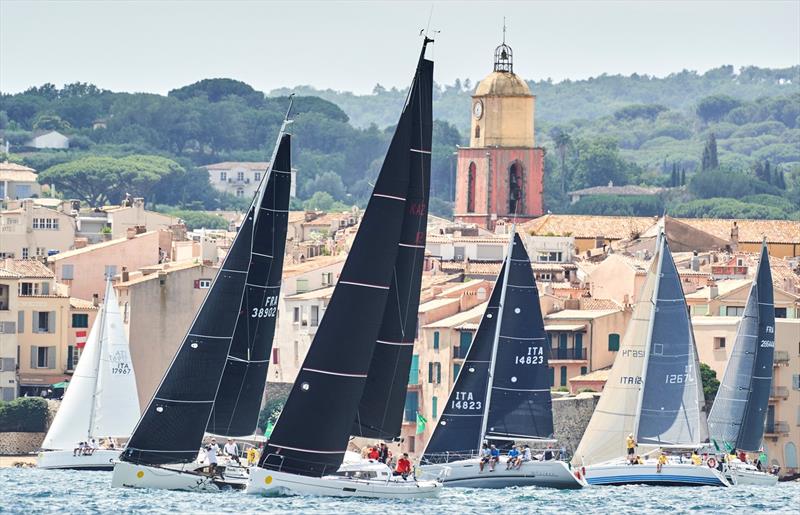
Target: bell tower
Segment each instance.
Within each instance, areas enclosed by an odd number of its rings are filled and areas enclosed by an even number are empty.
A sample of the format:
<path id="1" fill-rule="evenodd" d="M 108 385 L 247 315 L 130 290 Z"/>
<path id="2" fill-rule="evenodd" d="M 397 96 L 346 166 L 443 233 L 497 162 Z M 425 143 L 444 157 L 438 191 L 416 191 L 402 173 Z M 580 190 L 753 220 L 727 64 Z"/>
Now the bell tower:
<path id="1" fill-rule="evenodd" d="M 458 148 L 458 161 L 456 175 L 455 220 L 475 224 L 491 230 L 499 218 L 524 220 L 543 214 L 543 184 L 544 149 L 535 145 L 534 128 L 535 98 L 525 81 L 513 73 L 513 50 L 505 43 L 505 26 L 503 42 L 495 49 L 493 71 L 478 84 L 472 97 L 470 147 Z"/>

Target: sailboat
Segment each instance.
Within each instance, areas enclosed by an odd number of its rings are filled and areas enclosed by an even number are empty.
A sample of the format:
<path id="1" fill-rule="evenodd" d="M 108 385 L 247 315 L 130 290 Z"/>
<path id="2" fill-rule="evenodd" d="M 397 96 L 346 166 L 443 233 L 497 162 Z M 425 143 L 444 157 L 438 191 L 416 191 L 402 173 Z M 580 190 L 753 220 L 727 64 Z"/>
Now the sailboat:
<path id="1" fill-rule="evenodd" d="M 425 58 L 426 47 L 432 40 L 425 37 L 414 78 L 401 116 L 357 233 L 323 318 L 257 468 L 251 469 L 246 492 L 252 494 L 280 495 L 289 494 L 387 498 L 410 498 L 437 496 L 442 483 L 394 476 L 388 466 L 381 463 L 342 465 L 351 434 L 391 434 L 395 421 L 381 411 L 381 404 L 391 400 L 395 387 L 370 374 L 379 369 L 393 377 L 392 368 L 400 366 L 413 343 L 414 327 L 407 317 L 416 317 L 416 310 L 405 310 L 405 306 L 418 302 L 419 272 L 424 244 L 431 152 L 433 62 Z M 399 381 L 404 389 L 407 377 L 398 375 L 388 382 Z M 378 390 L 373 394 L 365 390 L 368 385 Z"/>
<path id="2" fill-rule="evenodd" d="M 444 410 L 422 456 L 422 471 L 441 477 L 445 485 L 459 487 L 496 488 L 533 485 L 560 488 L 582 488 L 585 483 L 571 472 L 567 463 L 557 460 L 522 462 L 519 468 L 508 468 L 504 456 L 492 471 L 488 466 L 481 471 L 478 454 L 481 447 L 487 440 L 502 446 L 507 443 L 522 442 L 545 445 L 554 443 L 552 409 L 548 367 L 549 343 L 544 327 L 536 284 L 527 252 L 519 235 L 513 229 L 506 258 L 484 314 Z"/>
<path id="3" fill-rule="evenodd" d="M 182 490 L 217 490 L 222 487 L 244 487 L 246 472 L 226 476 L 206 472 L 206 464 L 196 460 L 205 433 L 230 437 L 250 437 L 255 431 L 265 385 L 277 314 L 287 227 L 291 176 L 291 136 L 286 131 L 289 115 L 287 111 L 270 163 L 238 232 L 196 316 L 114 469 L 112 486 Z"/>
<path id="4" fill-rule="evenodd" d="M 139 417 L 139 404 L 135 376 L 117 298 L 110 279 L 107 279 L 103 305 L 91 329 L 84 349 L 55 418 L 42 444 L 42 450 L 38 455 L 37 464 L 39 468 L 58 469 L 63 468 L 78 469 L 111 470 L 121 451 L 108 445 L 116 439 L 124 439 L 129 437 Z M 79 443 L 83 442 L 90 445 L 92 441 L 99 445 L 103 440 L 107 444 L 102 448 L 78 451 Z"/>
<path id="5" fill-rule="evenodd" d="M 659 451 L 677 452 L 703 448 L 708 440 L 708 425 L 703 409 L 703 396 L 699 365 L 692 328 L 679 276 L 666 239 L 661 228 L 656 244 L 656 254 L 638 298 L 620 348 L 597 406 L 573 458 L 573 465 L 580 467 L 590 485 L 649 484 L 653 485 L 730 486 L 724 476 L 716 468 L 671 460 L 661 468 L 651 456 L 642 464 L 630 465 L 626 457 L 626 439 L 630 436 L 638 445 L 639 455 L 646 456 Z"/>
<path id="6" fill-rule="evenodd" d="M 751 286 L 743 317 L 739 325 L 732 351 L 713 405 L 710 412 L 708 421 L 711 440 L 717 447 L 722 446 L 731 451 L 758 452 L 763 448 L 763 437 L 773 370 L 775 316 L 774 312 L 772 279 L 766 243 L 763 243 L 756 277 Z M 728 462 L 728 477 L 735 484 L 775 485 L 779 477 L 759 470 L 753 465 L 734 460 Z"/>

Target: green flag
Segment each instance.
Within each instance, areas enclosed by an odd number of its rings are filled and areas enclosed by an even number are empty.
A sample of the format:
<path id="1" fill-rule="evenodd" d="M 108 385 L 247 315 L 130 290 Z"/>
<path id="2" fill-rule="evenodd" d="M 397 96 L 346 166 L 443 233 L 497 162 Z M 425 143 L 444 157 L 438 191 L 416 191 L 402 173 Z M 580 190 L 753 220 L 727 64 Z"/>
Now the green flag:
<path id="1" fill-rule="evenodd" d="M 421 413 L 417 412 L 417 419 L 416 434 L 420 434 L 424 432 L 427 421 L 427 420 Z"/>
<path id="2" fill-rule="evenodd" d="M 274 428 L 274 423 L 270 420 L 269 420 L 266 427 L 265 432 L 264 434 L 266 438 L 269 438 Z"/>
<path id="3" fill-rule="evenodd" d="M 766 465 L 768 462 L 768 457 L 767 455 L 763 450 L 759 456 L 759 461 L 764 465 Z"/>

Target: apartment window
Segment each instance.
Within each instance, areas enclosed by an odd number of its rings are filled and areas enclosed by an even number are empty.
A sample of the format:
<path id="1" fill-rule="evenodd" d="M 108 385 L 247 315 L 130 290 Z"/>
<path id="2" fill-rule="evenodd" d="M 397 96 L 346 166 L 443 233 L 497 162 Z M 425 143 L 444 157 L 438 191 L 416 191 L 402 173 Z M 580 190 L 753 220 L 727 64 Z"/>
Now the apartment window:
<path id="1" fill-rule="evenodd" d="M 8 285 L 0 285 L 0 310 L 5 311 L 9 310 L 10 300 L 10 289 Z"/>
<path id="2" fill-rule="evenodd" d="M 20 296 L 34 296 L 39 295 L 39 283 L 23 282 L 19 282 L 19 288 L 18 292 Z"/>
<path id="3" fill-rule="evenodd" d="M 328 286 L 332 285 L 332 272 L 323 272 L 322 275 L 322 286 Z"/>
<path id="4" fill-rule="evenodd" d="M 237 189 L 236 192 L 236 196 L 239 197 L 244 197 L 244 190 L 242 189 Z"/>
<path id="5" fill-rule="evenodd" d="M 31 346 L 31 368 L 35 369 L 38 368 L 55 369 L 56 347 L 53 346 L 49 347 Z"/>
<path id="6" fill-rule="evenodd" d="M 64 264 L 61 268 L 61 276 L 62 280 L 70 280 L 74 279 L 74 264 Z"/>
<path id="7" fill-rule="evenodd" d="M 50 294 L 49 289 L 50 284 L 47 282 L 42 282 L 41 285 L 41 294 L 44 295 L 48 295 Z"/>
<path id="8" fill-rule="evenodd" d="M 620 343 L 620 335 L 616 333 L 610 333 L 608 336 L 608 350 L 614 352 L 619 351 Z"/>
<path id="9" fill-rule="evenodd" d="M 713 340 L 713 348 L 716 349 L 724 349 L 726 346 L 726 338 L 724 337 L 714 337 Z"/>
<path id="10" fill-rule="evenodd" d="M 261 179 L 261 172 L 255 172 L 254 175 L 254 180 L 256 181 L 260 181 Z"/>
<path id="11" fill-rule="evenodd" d="M 210 279 L 200 279 L 198 282 L 198 288 L 203 289 L 209 289 L 211 286 L 212 280 Z"/>
<path id="12" fill-rule="evenodd" d="M 552 281 L 553 275 L 552 277 L 552 273 L 548 272 L 541 272 L 537 274 L 537 279 L 543 281 Z"/>
<path id="13" fill-rule="evenodd" d="M 299 349 L 299 342 L 295 340 L 293 343 L 294 359 L 294 363 L 295 367 L 299 366 L 300 357 L 299 354 L 300 354 Z"/>
<path id="14" fill-rule="evenodd" d="M 67 348 L 67 370 L 74 370 L 75 361 L 73 358 L 73 351 L 74 347 L 70 344 Z"/>
<path id="15" fill-rule="evenodd" d="M 793 374 L 792 379 L 792 388 L 795 390 L 800 390 L 800 374 Z"/>
<path id="16" fill-rule="evenodd" d="M 563 387 L 567 385 L 567 367 L 565 366 L 561 366 L 560 369 L 560 386 L 562 386 Z"/>
<path id="17" fill-rule="evenodd" d="M 438 417 L 438 397 L 433 395 L 432 400 L 432 410 L 431 415 L 432 413 L 432 418 L 435 419 Z"/>
<path id="18" fill-rule="evenodd" d="M 727 306 L 726 313 L 727 316 L 733 316 L 740 317 L 744 315 L 745 307 L 743 306 Z"/>
<path id="19" fill-rule="evenodd" d="M 440 339 L 440 335 L 439 331 L 434 331 L 433 336 L 433 349 L 436 351 L 440 350 L 439 349 Z"/>
<path id="20" fill-rule="evenodd" d="M 296 325 L 300 322 L 301 314 L 300 307 L 294 307 L 293 310 L 293 321 Z"/>
<path id="21" fill-rule="evenodd" d="M 22 250 L 22 259 L 29 259 L 29 251 L 28 247 L 23 247 Z"/>
<path id="22" fill-rule="evenodd" d="M 15 257 L 15 253 L 13 252 L 0 252 L 0 259 L 8 258 L 10 259 L 14 259 Z"/>
<path id="23" fill-rule="evenodd" d="M 279 363 L 279 349 L 277 348 L 273 348 L 272 351 L 272 363 L 276 365 L 280 364 Z"/>
<path id="24" fill-rule="evenodd" d="M 227 172 L 223 171 L 221 171 L 220 174 L 220 181 L 226 181 L 227 179 Z"/>
<path id="25" fill-rule="evenodd" d="M 774 310 L 774 314 L 775 318 L 787 318 L 787 308 L 785 307 L 780 307 L 782 308 L 775 307 Z"/>
<path id="26" fill-rule="evenodd" d="M 55 218 L 33 218 L 32 225 L 32 229 L 42 229 L 59 230 L 59 219 Z"/>
<path id="27" fill-rule="evenodd" d="M 302 293 L 308 291 L 309 291 L 309 284 L 308 279 L 297 279 L 296 282 L 296 287 L 297 293 Z"/>
<path id="28" fill-rule="evenodd" d="M 588 371 L 588 368 L 586 366 L 582 366 L 580 369 L 580 374 L 582 375 L 586 375 Z"/>
<path id="29" fill-rule="evenodd" d="M 313 304 L 310 308 L 310 325 L 314 327 L 318 326 L 319 324 L 319 306 Z"/>
<path id="30" fill-rule="evenodd" d="M 72 328 L 88 328 L 88 314 L 73 313 L 72 316 Z"/>
<path id="31" fill-rule="evenodd" d="M 455 246 L 454 249 L 454 260 L 462 261 L 465 257 L 465 247 L 463 246 Z"/>
<path id="32" fill-rule="evenodd" d="M 46 248 L 42 247 L 37 247 L 36 250 L 36 256 L 39 257 L 44 257 L 46 254 Z"/>
<path id="33" fill-rule="evenodd" d="M 416 422 L 416 417 L 418 409 L 418 392 L 414 391 L 407 391 L 406 396 L 404 410 L 404 420 L 407 422 Z"/>
<path id="34" fill-rule="evenodd" d="M 691 306 L 691 310 L 692 314 L 696 316 L 700 316 L 707 315 L 708 313 L 708 305 L 703 304 L 705 305 L 697 305 Z"/>
<path id="35" fill-rule="evenodd" d="M 453 381 L 455 381 L 459 374 L 461 369 L 461 365 L 459 364 L 454 364 L 453 367 Z"/>
<path id="36" fill-rule="evenodd" d="M 17 330 L 18 334 L 20 334 L 24 333 L 24 324 L 25 320 L 24 311 L 20 310 L 18 313 Z"/>
<path id="37" fill-rule="evenodd" d="M 55 311 L 51 312 L 33 311 L 33 333 L 55 333 Z"/>
<path id="38" fill-rule="evenodd" d="M 409 379 L 408 384 L 413 385 L 419 384 L 419 356 L 416 354 L 412 355 L 411 366 L 409 372 Z"/>
<path id="39" fill-rule="evenodd" d="M 432 384 L 434 383 L 439 384 L 441 383 L 441 364 L 437 362 L 430 362 L 429 365 L 428 382 Z"/>
<path id="40" fill-rule="evenodd" d="M 237 171 L 237 180 L 240 181 L 244 181 L 244 175 L 245 175 L 243 171 L 239 171 L 238 173 Z"/>
<path id="41" fill-rule="evenodd" d="M 562 252 L 540 252 L 538 255 L 538 262 L 562 262 Z"/>

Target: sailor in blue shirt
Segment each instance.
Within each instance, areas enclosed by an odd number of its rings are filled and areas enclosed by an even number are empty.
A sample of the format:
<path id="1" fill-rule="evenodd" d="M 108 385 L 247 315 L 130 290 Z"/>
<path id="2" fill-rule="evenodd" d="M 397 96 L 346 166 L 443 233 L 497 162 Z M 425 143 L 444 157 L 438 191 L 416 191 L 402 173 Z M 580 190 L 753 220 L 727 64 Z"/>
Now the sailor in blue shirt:
<path id="1" fill-rule="evenodd" d="M 517 468 L 519 456 L 520 455 L 519 451 L 517 447 L 513 447 L 508 451 L 507 458 L 507 465 L 506 470 L 510 470 L 512 468 Z"/>
<path id="2" fill-rule="evenodd" d="M 499 462 L 500 455 L 500 451 L 496 447 L 495 445 L 491 445 L 490 454 L 491 458 L 490 459 L 490 472 L 493 472 L 497 463 Z"/>

